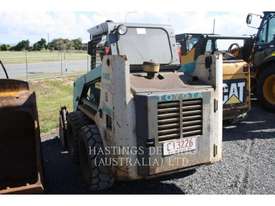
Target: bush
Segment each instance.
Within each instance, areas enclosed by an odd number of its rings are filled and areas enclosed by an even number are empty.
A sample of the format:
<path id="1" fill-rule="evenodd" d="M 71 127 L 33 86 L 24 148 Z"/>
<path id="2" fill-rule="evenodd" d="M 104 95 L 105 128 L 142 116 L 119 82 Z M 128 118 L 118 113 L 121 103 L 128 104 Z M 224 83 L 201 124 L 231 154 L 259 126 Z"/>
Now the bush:
<path id="1" fill-rule="evenodd" d="M 45 39 L 44 38 L 40 38 L 42 39 L 33 44 L 33 46 L 32 50 L 39 51 L 43 49 L 46 49 L 47 47 L 47 43 Z"/>
<path id="2" fill-rule="evenodd" d="M 10 46 L 11 45 L 6 44 L 2 44 L 1 46 L 0 44 L 0 51 L 5 51 L 9 50 Z"/>
<path id="3" fill-rule="evenodd" d="M 30 46 L 30 44 L 29 40 L 23 40 L 21 41 L 16 45 L 10 48 L 10 50 L 15 51 L 29 50 Z"/>
<path id="4" fill-rule="evenodd" d="M 60 38 L 52 40 L 48 45 L 48 48 L 51 50 L 81 50 L 82 48 L 82 40 L 80 38 L 71 40 L 67 39 Z"/>

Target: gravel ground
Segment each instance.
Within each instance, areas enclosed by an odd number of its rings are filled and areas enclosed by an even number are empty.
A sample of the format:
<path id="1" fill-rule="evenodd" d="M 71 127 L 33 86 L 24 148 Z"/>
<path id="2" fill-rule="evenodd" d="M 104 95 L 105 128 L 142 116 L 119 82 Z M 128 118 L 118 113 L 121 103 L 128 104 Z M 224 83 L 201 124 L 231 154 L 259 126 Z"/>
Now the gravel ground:
<path id="1" fill-rule="evenodd" d="M 275 115 L 265 111 L 255 103 L 249 115 L 248 119 L 237 125 L 225 126 L 223 132 L 223 160 L 213 165 L 200 167 L 195 171 L 186 172 L 160 179 L 142 181 L 124 182 L 117 182 L 112 189 L 103 193 L 120 194 L 131 194 L 135 193 L 140 194 L 157 194 L 161 193 L 176 194 L 275 194 Z M 90 193 L 82 186 L 78 168 L 72 164 L 67 154 L 60 152 L 61 146 L 56 138 L 43 142 L 43 149 L 45 164 L 45 173 L 48 193 L 71 194 Z"/>

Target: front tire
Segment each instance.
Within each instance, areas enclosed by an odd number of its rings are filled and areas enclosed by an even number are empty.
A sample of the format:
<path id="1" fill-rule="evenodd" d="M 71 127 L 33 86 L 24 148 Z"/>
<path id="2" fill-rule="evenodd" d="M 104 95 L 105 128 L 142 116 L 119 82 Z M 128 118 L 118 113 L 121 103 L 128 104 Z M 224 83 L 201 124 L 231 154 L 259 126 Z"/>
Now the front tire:
<path id="1" fill-rule="evenodd" d="M 88 119 L 82 112 L 78 111 L 74 112 L 72 112 L 67 115 L 67 126 L 68 144 L 68 149 L 72 159 L 74 163 L 79 163 L 78 139 L 79 137 L 78 136 L 80 129 L 84 126 L 89 124 L 89 120 Z"/>
<path id="2" fill-rule="evenodd" d="M 275 112 L 275 63 L 271 64 L 260 73 L 258 82 L 257 87 L 257 95 L 260 102 L 263 106 L 266 109 L 272 112 Z"/>
<path id="3" fill-rule="evenodd" d="M 80 167 L 83 179 L 85 183 L 88 187 L 90 191 L 100 191 L 108 189 L 112 186 L 114 181 L 112 173 L 111 166 L 106 165 L 102 164 L 101 160 L 105 161 L 107 157 L 106 157 L 102 151 L 104 151 L 104 145 L 100 136 L 100 134 L 96 126 L 97 125 L 89 125 L 81 128 L 79 135 L 79 151 Z"/>
<path id="4" fill-rule="evenodd" d="M 66 108 L 67 107 L 61 107 L 59 118 L 59 139 L 64 150 L 68 150 L 68 146 L 67 125 L 67 118 L 68 112 Z"/>

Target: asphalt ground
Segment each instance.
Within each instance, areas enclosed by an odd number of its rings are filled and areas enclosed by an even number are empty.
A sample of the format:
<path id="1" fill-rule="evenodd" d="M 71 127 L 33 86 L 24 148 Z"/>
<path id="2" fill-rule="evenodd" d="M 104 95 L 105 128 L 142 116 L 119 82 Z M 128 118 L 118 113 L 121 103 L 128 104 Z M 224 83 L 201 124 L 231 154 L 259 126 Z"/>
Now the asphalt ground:
<path id="1" fill-rule="evenodd" d="M 31 78 L 38 75 L 43 76 L 51 74 L 63 74 L 79 72 L 87 71 L 87 69 L 89 66 L 89 62 L 87 62 L 87 58 L 83 60 L 73 60 L 59 61 L 47 62 L 33 63 L 29 63 L 26 67 L 26 64 L 6 64 L 5 66 L 10 78 L 22 78 L 24 79 L 27 75 L 30 79 Z M 0 71 L 0 77 L 4 78 L 3 73 L 1 69 Z"/>

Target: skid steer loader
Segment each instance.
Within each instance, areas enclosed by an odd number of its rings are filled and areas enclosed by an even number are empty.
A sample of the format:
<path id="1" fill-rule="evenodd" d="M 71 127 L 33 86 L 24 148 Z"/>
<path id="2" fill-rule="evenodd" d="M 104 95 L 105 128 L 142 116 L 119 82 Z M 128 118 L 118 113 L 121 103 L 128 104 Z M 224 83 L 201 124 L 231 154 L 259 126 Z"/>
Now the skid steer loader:
<path id="1" fill-rule="evenodd" d="M 179 69 L 186 73 L 193 73 L 195 66 L 195 61 L 200 58 L 205 58 L 205 56 L 217 51 L 223 52 L 223 118 L 224 121 L 230 123 L 235 123 L 244 119 L 251 108 L 250 91 L 250 68 L 248 63 L 249 53 L 247 45 L 249 45 L 250 37 L 240 36 L 225 36 L 212 34 L 190 33 L 185 33 L 176 35 L 176 40 L 180 45 L 180 61 L 183 66 Z"/>
<path id="2" fill-rule="evenodd" d="M 38 117 L 35 93 L 30 90 L 27 82 L 19 80 L 9 79 L 5 68 L 0 59 L 0 65 L 3 69 L 7 79 L 0 79 L 0 164 L 1 162 L 0 171 L 0 193 L 40 193 L 44 191 L 43 180 L 43 170 L 40 147 L 40 135 Z"/>
<path id="3" fill-rule="evenodd" d="M 221 71 L 222 63 L 222 55 L 217 53 L 208 56 L 196 65 L 196 72 L 191 76 L 178 71 L 180 65 L 176 50 L 175 36 L 172 27 L 165 25 L 141 24 L 123 24 L 107 21 L 88 30 L 91 39 L 88 45 L 88 52 L 91 57 L 91 71 L 75 80 L 74 84 L 73 105 L 73 112 L 68 112 L 64 106 L 60 112 L 60 137 L 67 147 L 74 161 L 79 163 L 82 177 L 89 189 L 93 191 L 103 190 L 111 187 L 115 180 L 130 180 L 151 178 L 193 169 L 204 164 L 210 164 L 221 160 L 222 150 L 222 75 Z"/>

